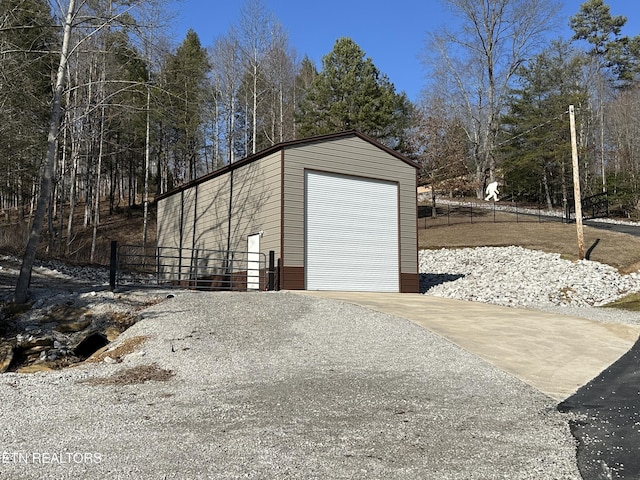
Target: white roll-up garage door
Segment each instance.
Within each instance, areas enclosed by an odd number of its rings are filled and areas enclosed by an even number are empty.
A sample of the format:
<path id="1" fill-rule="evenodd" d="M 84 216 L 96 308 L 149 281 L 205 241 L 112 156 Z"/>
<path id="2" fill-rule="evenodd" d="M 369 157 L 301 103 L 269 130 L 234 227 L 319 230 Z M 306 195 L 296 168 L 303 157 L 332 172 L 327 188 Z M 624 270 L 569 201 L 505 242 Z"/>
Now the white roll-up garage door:
<path id="1" fill-rule="evenodd" d="M 305 273 L 307 290 L 399 292 L 399 279 L 398 188 L 397 183 L 331 174 L 307 171 L 305 177 Z"/>

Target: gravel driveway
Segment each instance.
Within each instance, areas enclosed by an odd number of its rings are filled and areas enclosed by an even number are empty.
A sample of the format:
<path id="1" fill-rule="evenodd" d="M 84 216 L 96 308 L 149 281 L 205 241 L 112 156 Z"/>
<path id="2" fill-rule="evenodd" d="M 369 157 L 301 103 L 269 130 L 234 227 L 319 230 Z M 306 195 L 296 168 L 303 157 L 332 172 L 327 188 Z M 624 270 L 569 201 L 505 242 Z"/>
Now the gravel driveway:
<path id="1" fill-rule="evenodd" d="M 347 303 L 283 292 L 265 293 L 224 293 L 176 292 L 176 296 L 144 311 L 142 320 L 122 335 L 118 342 L 125 346 L 141 335 L 150 337 L 117 363 L 110 360 L 55 372 L 24 375 L 10 373 L 0 376 L 0 479 L 126 479 L 278 478 L 493 479 L 580 479 L 575 463 L 575 445 L 564 416 L 556 411 L 553 400 L 482 360 L 406 320 L 370 311 Z M 143 381 L 147 372 L 156 380 Z"/>

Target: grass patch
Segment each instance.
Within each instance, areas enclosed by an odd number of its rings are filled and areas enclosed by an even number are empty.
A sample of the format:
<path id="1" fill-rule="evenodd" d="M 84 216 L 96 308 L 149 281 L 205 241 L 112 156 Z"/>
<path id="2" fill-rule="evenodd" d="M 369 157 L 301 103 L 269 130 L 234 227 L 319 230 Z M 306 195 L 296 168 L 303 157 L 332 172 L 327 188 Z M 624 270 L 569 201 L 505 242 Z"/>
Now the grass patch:
<path id="1" fill-rule="evenodd" d="M 624 310 L 637 312 L 640 311 L 640 293 L 633 293 L 617 300 L 609 304 L 602 306 L 605 308 L 615 308 Z"/>
<path id="2" fill-rule="evenodd" d="M 490 246 L 517 246 L 552 253 L 559 253 L 561 257 L 570 260 L 578 260 L 577 235 L 575 225 L 552 222 L 532 222 L 524 223 L 491 223 L 457 224 L 449 226 L 439 226 L 419 230 L 418 244 L 420 249 L 455 248 Z M 585 252 L 599 239 L 598 243 L 591 253 L 590 260 L 610 265 L 623 274 L 634 272 L 640 268 L 640 238 L 626 234 L 585 226 L 584 231 Z"/>

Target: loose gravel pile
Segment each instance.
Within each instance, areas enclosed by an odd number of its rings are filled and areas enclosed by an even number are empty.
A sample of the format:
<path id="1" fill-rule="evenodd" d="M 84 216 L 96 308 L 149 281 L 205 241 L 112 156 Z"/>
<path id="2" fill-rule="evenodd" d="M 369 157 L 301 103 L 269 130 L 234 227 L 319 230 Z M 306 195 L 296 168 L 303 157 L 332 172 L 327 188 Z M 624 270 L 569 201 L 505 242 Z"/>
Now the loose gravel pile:
<path id="1" fill-rule="evenodd" d="M 419 255 L 422 291 L 430 295 L 517 307 L 552 307 L 556 306 L 591 307 L 607 304 L 627 294 L 640 291 L 640 275 L 636 273 L 621 276 L 614 267 L 592 261 L 584 260 L 575 262 L 563 259 L 558 255 L 512 246 L 508 247 L 486 247 L 455 249 L 423 250 Z"/>

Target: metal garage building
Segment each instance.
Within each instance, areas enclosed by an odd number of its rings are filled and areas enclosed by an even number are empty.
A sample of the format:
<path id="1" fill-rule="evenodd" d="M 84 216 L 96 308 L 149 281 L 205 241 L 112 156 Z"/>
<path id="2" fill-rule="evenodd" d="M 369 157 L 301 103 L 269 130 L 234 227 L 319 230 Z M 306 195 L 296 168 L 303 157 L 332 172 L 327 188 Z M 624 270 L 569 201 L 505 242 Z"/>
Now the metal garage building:
<path id="1" fill-rule="evenodd" d="M 247 288 L 262 288 L 260 280 L 251 278 L 252 265 L 272 250 L 277 260 L 277 284 L 283 289 L 357 291 L 418 292 L 416 205 L 416 165 L 405 157 L 356 131 L 351 131 L 279 144 L 207 175 L 157 198 L 158 247 L 179 251 L 180 271 L 190 271 L 205 264 L 208 268 L 229 269 L 211 252 L 235 252 L 228 255 L 246 258 L 245 266 L 235 266 L 235 271 L 245 271 Z"/>

